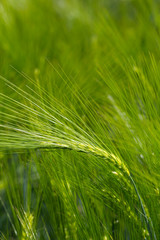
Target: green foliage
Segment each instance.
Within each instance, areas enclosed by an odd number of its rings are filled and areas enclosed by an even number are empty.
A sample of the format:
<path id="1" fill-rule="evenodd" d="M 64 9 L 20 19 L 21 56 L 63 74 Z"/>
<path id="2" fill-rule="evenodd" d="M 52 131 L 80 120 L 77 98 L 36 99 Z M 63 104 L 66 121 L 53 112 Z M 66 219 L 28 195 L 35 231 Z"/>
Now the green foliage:
<path id="1" fill-rule="evenodd" d="M 0 116 L 0 239 L 35 240 L 57 240 L 68 239 L 79 240 L 84 239 L 91 240 L 133 240 L 160 239 L 160 176 L 159 172 L 160 166 L 159 158 L 160 152 L 159 124 L 160 112 L 160 64 L 159 60 L 160 48 L 160 8 L 158 0 L 148 0 L 144 1 L 132 0 L 91 0 L 80 1 L 76 0 L 20 0 L 16 3 L 12 0 L 1 0 L 0 6 Z"/>

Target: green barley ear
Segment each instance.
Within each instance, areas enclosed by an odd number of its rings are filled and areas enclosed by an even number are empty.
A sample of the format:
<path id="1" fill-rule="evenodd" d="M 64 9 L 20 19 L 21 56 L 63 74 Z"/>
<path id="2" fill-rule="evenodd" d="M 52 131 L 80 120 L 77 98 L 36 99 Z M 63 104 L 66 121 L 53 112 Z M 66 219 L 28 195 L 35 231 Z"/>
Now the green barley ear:
<path id="1" fill-rule="evenodd" d="M 6 84 L 20 95 L 24 101 L 28 103 L 22 103 L 2 94 L 0 96 L 6 99 L 6 103 L 4 103 L 4 107 L 7 111 L 11 111 L 10 114 L 1 112 L 3 117 L 3 121 L 0 125 L 0 134 L 1 132 L 0 141 L 1 141 L 0 148 L 7 150 L 8 149 L 49 149 L 49 150 L 58 148 L 61 149 L 68 149 L 76 151 L 94 155 L 102 159 L 105 164 L 113 166 L 122 172 L 125 178 L 127 178 L 133 186 L 137 195 L 146 224 L 149 233 L 150 233 L 151 239 L 153 234 L 155 240 L 156 238 L 151 221 L 145 210 L 142 198 L 139 193 L 136 185 L 126 164 L 118 157 L 106 150 L 99 144 L 98 139 L 91 137 L 89 133 L 79 126 L 72 120 L 63 115 L 54 107 L 48 105 L 48 103 L 43 103 L 38 99 L 31 95 L 31 93 L 26 92 L 4 78 L 0 77 Z M 14 111 L 11 109 L 14 105 Z M 17 124 L 18 120 L 19 122 L 18 127 Z M 14 113 L 18 112 L 17 115 Z M 18 109 L 19 106 L 21 110 Z M 30 116 L 31 113 L 33 117 Z M 25 214 L 25 216 L 30 217 Z"/>
<path id="2" fill-rule="evenodd" d="M 25 212 L 23 209 L 21 214 L 18 210 L 17 215 L 21 225 L 22 233 L 21 240 L 36 240 L 37 238 L 36 239 L 36 234 L 34 228 L 34 219 L 33 214 L 29 212 Z"/>

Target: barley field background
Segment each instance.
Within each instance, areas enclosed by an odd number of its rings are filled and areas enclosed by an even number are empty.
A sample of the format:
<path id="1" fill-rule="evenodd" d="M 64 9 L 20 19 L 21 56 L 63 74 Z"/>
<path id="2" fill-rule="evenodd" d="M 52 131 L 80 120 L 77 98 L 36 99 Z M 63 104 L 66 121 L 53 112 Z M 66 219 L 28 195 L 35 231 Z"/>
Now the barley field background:
<path id="1" fill-rule="evenodd" d="M 160 0 L 154 0 L 0 0 L 0 7 L 0 240 L 7 240 L 160 240 L 160 235 Z"/>

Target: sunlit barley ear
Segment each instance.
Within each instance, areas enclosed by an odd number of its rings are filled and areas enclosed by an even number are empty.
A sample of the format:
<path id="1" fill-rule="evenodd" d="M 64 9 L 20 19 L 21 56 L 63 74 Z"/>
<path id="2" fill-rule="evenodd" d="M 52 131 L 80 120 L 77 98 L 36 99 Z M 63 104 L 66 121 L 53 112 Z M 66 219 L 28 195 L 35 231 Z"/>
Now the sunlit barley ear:
<path id="1" fill-rule="evenodd" d="M 20 211 L 22 212 L 18 211 L 17 210 L 17 215 L 21 225 L 22 233 L 21 240 L 37 240 L 36 235 L 33 224 L 34 220 L 33 214 L 29 212 L 26 212 L 23 210 Z"/>
<path id="2" fill-rule="evenodd" d="M 155 234 L 152 225 L 152 220 L 150 223 L 150 217 L 147 209 L 144 205 L 143 200 L 139 193 L 133 178 L 131 175 L 126 163 L 117 156 L 103 148 L 102 148 L 98 138 L 90 136 L 90 132 L 86 131 L 81 127 L 61 113 L 53 106 L 49 106 L 48 103 L 41 102 L 37 97 L 32 96 L 32 89 L 28 92 L 25 91 L 4 78 L 0 77 L 4 82 L 20 96 L 26 103 L 22 103 L 2 94 L 0 96 L 6 98 L 6 103 L 4 103 L 4 108 L 12 113 L 8 114 L 1 112 L 3 118 L 3 122 L 0 126 L 1 136 L 1 142 L 0 148 L 7 150 L 8 149 L 46 149 L 50 150 L 59 149 L 66 149 L 91 155 L 100 158 L 103 163 L 107 166 L 113 167 L 122 173 L 123 176 L 134 189 L 145 220 L 147 229 L 151 236 Z M 129 207 L 130 216 L 134 216 Z M 8 138 L 6 138 L 6 130 L 7 132 Z M 23 231 L 23 235 L 28 234 Z M 11 109 L 14 105 L 14 111 Z M 63 106 L 59 105 L 63 110 Z M 116 178 L 118 174 L 114 174 Z M 29 217 L 29 216 L 24 213 L 25 216 Z M 18 120 L 19 122 L 17 127 Z M 18 112 L 18 114 L 14 113 Z"/>

